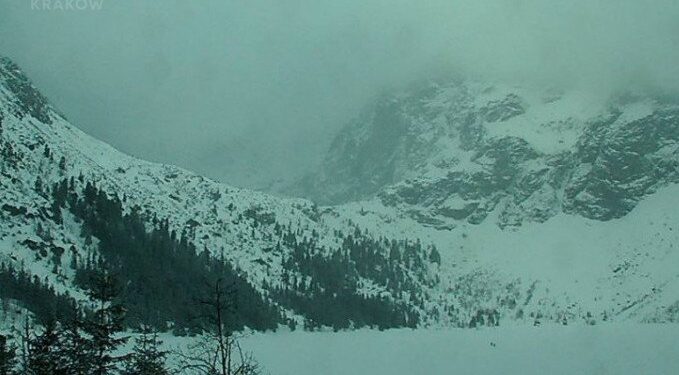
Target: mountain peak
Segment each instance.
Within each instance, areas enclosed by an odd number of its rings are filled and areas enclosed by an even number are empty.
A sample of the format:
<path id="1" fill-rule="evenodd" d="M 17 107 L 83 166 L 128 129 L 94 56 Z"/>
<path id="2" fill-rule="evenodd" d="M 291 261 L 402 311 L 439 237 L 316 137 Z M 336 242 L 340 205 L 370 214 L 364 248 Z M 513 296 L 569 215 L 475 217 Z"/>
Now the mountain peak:
<path id="1" fill-rule="evenodd" d="M 472 82 L 454 82 L 436 84 L 378 99 L 356 120 L 350 123 L 335 139 L 319 171 L 307 177 L 296 186 L 298 193 L 324 204 L 335 204 L 375 198 L 426 224 L 445 228 L 457 226 L 461 220 L 478 225 L 494 211 L 500 212 L 495 218 L 501 227 L 520 225 L 526 221 L 544 221 L 562 211 L 598 220 L 608 220 L 624 216 L 647 194 L 679 177 L 673 166 L 679 162 L 679 157 L 668 150 L 679 146 L 679 111 L 675 103 L 661 102 L 640 94 L 615 96 L 605 100 L 576 90 L 559 91 Z"/>
<path id="2" fill-rule="evenodd" d="M 4 92 L 3 96 L 10 102 L 10 106 L 16 116 L 22 118 L 26 116 L 31 116 L 42 123 L 49 124 L 53 122 L 53 116 L 52 109 L 48 101 L 34 85 L 17 64 L 7 57 L 0 57 L 0 81 L 2 85 L 8 92 Z"/>

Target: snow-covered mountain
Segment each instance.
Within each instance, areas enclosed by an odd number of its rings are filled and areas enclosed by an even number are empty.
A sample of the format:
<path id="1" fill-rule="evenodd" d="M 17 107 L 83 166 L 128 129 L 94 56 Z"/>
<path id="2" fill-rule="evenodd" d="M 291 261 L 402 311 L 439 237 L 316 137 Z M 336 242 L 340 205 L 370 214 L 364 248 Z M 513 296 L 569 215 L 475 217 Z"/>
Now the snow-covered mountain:
<path id="1" fill-rule="evenodd" d="M 672 206 L 676 205 L 679 166 L 679 99 L 626 93 L 606 99 L 580 91 L 547 90 L 456 80 L 430 83 L 380 97 L 336 136 L 321 168 L 295 184 L 289 192 L 340 207 L 359 207 L 367 226 L 383 217 L 407 218 L 422 238 L 440 238 L 434 242 L 451 254 L 451 247 L 460 251 L 453 258 L 454 265 L 465 259 L 484 264 L 477 269 L 491 278 L 508 271 L 519 279 L 558 284 L 565 280 L 560 293 L 576 304 L 585 302 L 574 292 L 588 290 L 591 308 L 600 311 L 614 299 L 613 310 L 626 311 L 656 296 L 661 289 L 673 296 L 658 305 L 676 320 L 676 274 L 660 275 L 666 264 L 676 264 Z M 621 270 L 641 267 L 644 263 L 644 274 L 622 276 Z M 464 268 L 441 271 L 446 275 L 471 272 Z M 642 290 L 630 292 L 641 279 Z M 615 287 L 612 280 L 627 280 Z M 609 299 L 598 293 L 613 293 Z"/>
<path id="2" fill-rule="evenodd" d="M 334 322 L 326 311 L 315 311 L 311 302 L 325 298 L 325 309 L 349 307 L 349 300 L 360 308 L 380 309 L 383 315 L 395 309 L 399 315 L 397 321 L 382 322 L 380 317 L 368 317 L 358 325 L 383 323 L 387 326 L 416 325 L 419 315 L 426 316 L 419 306 L 410 306 L 407 300 L 423 294 L 435 276 L 426 245 L 421 245 L 412 238 L 374 236 L 363 232 L 347 217 L 337 222 L 335 209 L 321 209 L 310 201 L 298 199 L 282 199 L 217 183 L 177 167 L 146 162 L 121 153 L 106 144 L 84 134 L 54 110 L 16 65 L 4 58 L 0 64 L 0 117 L 2 168 L 0 199 L 0 261 L 45 279 L 59 291 L 67 291 L 76 298 L 85 299 L 81 289 L 75 285 L 76 273 L 71 264 L 84 264 L 101 252 L 102 237 L 110 236 L 106 229 L 95 232 L 96 223 L 88 212 L 103 216 L 103 205 L 121 206 L 128 219 L 119 218 L 121 225 L 141 216 L 149 233 L 155 230 L 165 231 L 176 248 L 188 243 L 196 253 L 205 251 L 216 258 L 222 258 L 235 269 L 238 275 L 261 293 L 267 304 L 281 310 L 283 317 L 271 323 L 302 322 L 304 318 L 314 325 L 329 325 Z M 406 253 L 415 264 L 390 266 L 392 277 L 399 276 L 399 285 L 388 285 L 385 275 L 372 275 L 368 266 L 386 270 L 390 248 Z M 349 252 L 359 244 L 368 246 L 372 263 L 356 266 L 356 257 L 363 256 L 363 248 Z M 345 325 L 356 320 L 351 311 L 345 311 L 344 316 L 333 318 Z M 110 246 L 147 242 L 149 238 L 129 238 Z M 100 205 L 97 198 L 87 199 L 89 189 L 91 197 L 103 192 L 105 202 Z M 333 217 L 332 225 L 323 219 L 327 216 Z M 355 314 L 371 315 L 360 311 Z"/>
<path id="3" fill-rule="evenodd" d="M 335 139 L 320 171 L 307 177 L 296 186 L 297 193 L 323 203 L 340 203 L 377 196 L 381 202 L 408 214 L 424 224 L 442 227 L 453 227 L 461 221 L 477 224 L 483 222 L 491 212 L 498 211 L 500 226 L 515 226 L 527 221 L 542 222 L 562 212 L 599 220 L 618 218 L 630 212 L 638 201 L 658 188 L 679 180 L 679 101 L 631 94 L 621 95 L 605 101 L 578 91 L 547 91 L 506 86 L 454 81 L 429 85 L 380 98 Z"/>
<path id="4" fill-rule="evenodd" d="M 679 188 L 671 183 L 677 180 L 679 110 L 670 104 L 631 97 L 599 105 L 576 93 L 535 94 L 528 90 L 467 84 L 434 85 L 381 99 L 335 141 L 324 172 L 306 181 L 306 192 L 324 202 L 342 203 L 320 207 L 305 199 L 283 199 L 218 183 L 179 168 L 138 160 L 82 133 L 55 110 L 11 60 L 0 60 L 0 263 L 23 270 L 79 301 L 87 301 L 77 273 L 96 256 L 117 259 L 115 245 L 143 249 L 168 231 L 166 246 L 188 248 L 190 257 L 208 256 L 231 265 L 237 277 L 257 292 L 248 292 L 253 301 L 277 311 L 281 317 L 268 317 L 267 325 L 300 323 L 348 328 L 364 325 L 390 327 L 432 324 L 467 326 L 543 321 L 596 323 L 605 320 L 670 321 L 679 320 L 678 215 L 673 208 Z M 107 231 L 130 232 L 96 222 L 104 214 L 123 226 L 141 222 L 146 231 L 117 240 Z M 144 283 L 126 279 L 130 292 L 144 293 Z M 185 287 L 171 277 L 162 280 L 168 289 Z M 200 274 L 183 275 L 199 283 Z M 125 217 L 115 217 L 118 206 Z"/>

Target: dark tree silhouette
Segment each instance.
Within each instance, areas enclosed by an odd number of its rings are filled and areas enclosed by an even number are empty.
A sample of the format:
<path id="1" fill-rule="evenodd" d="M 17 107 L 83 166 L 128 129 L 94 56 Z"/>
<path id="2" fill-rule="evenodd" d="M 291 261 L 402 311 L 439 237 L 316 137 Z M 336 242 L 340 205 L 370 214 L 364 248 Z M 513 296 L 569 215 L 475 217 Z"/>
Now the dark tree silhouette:
<path id="1" fill-rule="evenodd" d="M 168 375 L 169 373 L 165 366 L 165 359 L 167 352 L 159 350 L 162 343 L 158 338 L 157 333 L 154 332 L 150 326 L 145 325 L 141 327 L 140 335 L 135 340 L 134 352 L 129 356 L 124 374 L 127 375 Z"/>
<path id="2" fill-rule="evenodd" d="M 62 334 L 59 329 L 56 322 L 51 322 L 47 323 L 43 329 L 42 333 L 30 338 L 28 345 L 28 354 L 25 371 L 30 374 L 35 375 L 64 375 L 68 374 L 68 366 L 62 344 Z"/>
<path id="3" fill-rule="evenodd" d="M 212 283 L 212 292 L 198 301 L 202 305 L 206 307 L 207 318 L 213 323 L 213 329 L 202 337 L 202 341 L 191 347 L 188 353 L 184 352 L 177 353 L 181 361 L 181 371 L 191 371 L 207 375 L 252 375 L 259 374 L 259 365 L 250 354 L 243 352 L 235 333 L 227 329 L 225 318 L 228 312 L 236 308 L 237 304 L 234 285 L 224 285 L 223 279 L 218 279 Z"/>
<path id="4" fill-rule="evenodd" d="M 102 375 L 109 374 L 112 370 L 116 369 L 124 357 L 120 357 L 113 354 L 116 349 L 127 341 L 127 337 L 118 337 L 117 334 L 123 330 L 124 308 L 119 303 L 117 299 L 118 295 L 118 288 L 114 278 L 109 274 L 104 272 L 96 275 L 93 284 L 93 288 L 88 292 L 90 297 L 97 305 L 92 317 L 85 325 L 85 330 L 91 337 L 91 344 L 93 360 L 93 375 Z"/>
<path id="5" fill-rule="evenodd" d="M 0 334 L 0 375 L 11 375 L 15 374 L 16 358 L 16 347 L 11 344 L 10 343 L 7 336 Z"/>

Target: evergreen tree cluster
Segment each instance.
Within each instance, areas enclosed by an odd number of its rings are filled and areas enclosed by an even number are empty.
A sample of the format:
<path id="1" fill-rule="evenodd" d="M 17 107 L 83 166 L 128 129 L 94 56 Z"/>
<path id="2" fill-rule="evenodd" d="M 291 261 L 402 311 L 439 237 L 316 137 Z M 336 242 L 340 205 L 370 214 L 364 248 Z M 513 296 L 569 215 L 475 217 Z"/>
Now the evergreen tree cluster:
<path id="1" fill-rule="evenodd" d="M 340 248 L 329 251 L 318 245 L 318 234 L 314 232 L 308 237 L 277 224 L 275 231 L 281 235 L 282 244 L 291 249 L 291 255 L 283 261 L 284 273 L 282 279 L 282 286 L 274 288 L 274 296 L 284 305 L 304 314 L 307 319 L 306 326 L 312 329 L 321 326 L 329 326 L 337 329 L 356 328 L 366 326 L 383 328 L 414 327 L 419 323 L 419 313 L 406 301 L 423 303 L 420 297 L 421 285 L 427 281 L 428 266 L 433 263 L 440 263 L 440 256 L 435 248 L 424 249 L 419 242 L 374 239 L 357 229 L 351 235 L 335 234 L 342 239 Z M 362 279 L 369 280 L 388 291 L 387 295 L 371 295 L 359 293 Z"/>
<path id="2" fill-rule="evenodd" d="M 159 349 L 162 343 L 150 328 L 144 327 L 141 334 L 137 339 L 133 352 L 126 354 L 119 354 L 121 346 L 128 340 L 120 334 L 123 329 L 124 309 L 117 302 L 117 287 L 111 275 L 102 274 L 96 281 L 96 288 L 90 292 L 90 297 L 95 304 L 95 308 L 90 314 L 77 314 L 68 320 L 46 322 L 41 328 L 32 327 L 28 321 L 20 334 L 19 345 L 10 342 L 7 336 L 0 335 L 0 375 L 28 374 L 35 375 L 103 375 L 108 374 L 131 375 L 164 375 L 169 374 L 165 364 L 166 353 Z"/>
<path id="3" fill-rule="evenodd" d="M 174 329 L 175 334 L 194 334 L 205 330 L 211 325 L 205 318 L 205 307 L 196 302 L 209 292 L 209 285 L 220 279 L 234 286 L 235 307 L 227 312 L 227 330 L 233 331 L 248 327 L 260 330 L 274 329 L 283 321 L 278 306 L 290 308 L 305 317 L 305 326 L 310 329 L 326 326 L 338 329 L 356 328 L 366 326 L 385 328 L 418 326 L 424 305 L 423 286 L 438 282 L 429 272 L 431 267 L 440 264 L 440 255 L 435 247 L 425 247 L 419 241 L 393 240 L 373 237 L 357 228 L 347 235 L 337 230 L 335 234 L 341 244 L 332 250 L 319 245 L 319 234 L 312 230 L 311 235 L 276 222 L 274 217 L 253 209 L 244 215 L 264 225 L 273 225 L 273 233 L 278 239 L 277 252 L 287 254 L 283 260 L 284 273 L 280 284 L 263 286 L 271 292 L 265 298 L 222 257 L 215 257 L 206 249 L 195 249 L 192 226 L 188 226 L 179 234 L 170 228 L 168 220 L 148 216 L 139 207 L 123 208 L 123 201 L 81 177 L 62 180 L 51 188 L 53 220 L 60 224 L 67 209 L 81 225 L 85 243 L 93 243 L 92 238 L 98 239 L 98 252 L 90 252 L 74 259 L 70 265 L 76 270 L 76 286 L 91 290 L 90 280 L 103 272 L 114 273 L 124 286 L 120 299 L 128 310 L 125 325 L 129 328 L 145 324 L 159 330 Z M 362 291 L 366 285 L 377 286 L 371 293 Z"/>
<path id="4" fill-rule="evenodd" d="M 278 308 L 269 304 L 258 291 L 224 259 L 211 256 L 207 249 L 198 251 L 189 239 L 191 234 L 188 230 L 180 235 L 170 229 L 168 221 L 144 216 L 138 206 L 126 212 L 120 199 L 116 195 L 111 196 L 91 183 L 86 183 L 80 178 L 60 181 L 52 189 L 55 217 L 62 217 L 57 213 L 66 208 L 81 222 L 85 239 L 96 237 L 99 241 L 99 256 L 91 254 L 76 264 L 76 285 L 91 290 L 90 279 L 103 271 L 117 275 L 123 286 L 121 301 L 128 310 L 125 325 L 134 327 L 144 323 L 162 331 L 174 325 L 175 333 L 199 333 L 211 325 L 206 319 L 205 307 L 196 302 L 209 292 L 209 285 L 220 279 L 234 287 L 235 308 L 229 311 L 226 320 L 228 330 L 240 330 L 246 326 L 258 330 L 275 329 L 281 320 Z M 147 229 L 146 222 L 152 222 L 152 229 Z"/>
<path id="5" fill-rule="evenodd" d="M 73 319 L 76 313 L 76 301 L 66 293 L 62 294 L 56 292 L 53 287 L 36 276 L 32 276 L 23 269 L 17 270 L 10 266 L 0 262 L 0 299 L 7 300 L 15 300 L 27 309 L 35 314 L 36 318 L 40 323 L 44 323 L 55 320 L 69 320 Z"/>
<path id="6" fill-rule="evenodd" d="M 13 373 L 16 365 L 16 347 L 8 340 L 9 338 L 8 336 L 0 334 L 0 375 L 8 375 Z"/>
<path id="7" fill-rule="evenodd" d="M 14 147 L 13 143 L 9 141 L 4 141 L 0 138 L 0 158 L 4 170 L 8 166 L 13 168 L 17 168 L 21 162 L 24 156 L 22 152 Z"/>

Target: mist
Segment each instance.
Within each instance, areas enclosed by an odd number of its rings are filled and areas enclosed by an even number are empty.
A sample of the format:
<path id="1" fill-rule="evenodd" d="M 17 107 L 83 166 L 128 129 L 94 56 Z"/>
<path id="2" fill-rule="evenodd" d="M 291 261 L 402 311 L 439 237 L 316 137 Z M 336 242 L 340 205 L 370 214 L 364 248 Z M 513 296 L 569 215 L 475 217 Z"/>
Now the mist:
<path id="1" fill-rule="evenodd" d="M 676 1 L 540 1 L 526 0 L 477 2 L 430 0 L 425 3 L 400 0 L 315 0 L 263 1 L 103 0 L 101 10 L 67 10 L 35 8 L 30 0 L 0 0 L 0 54 L 10 57 L 23 67 L 53 103 L 78 127 L 128 153 L 150 160 L 175 164 L 228 183 L 262 189 L 274 179 L 287 179 L 313 168 L 335 133 L 375 95 L 386 89 L 448 74 L 513 84 L 582 89 L 604 96 L 623 90 L 642 90 L 672 93 L 679 91 L 679 5 Z"/>

